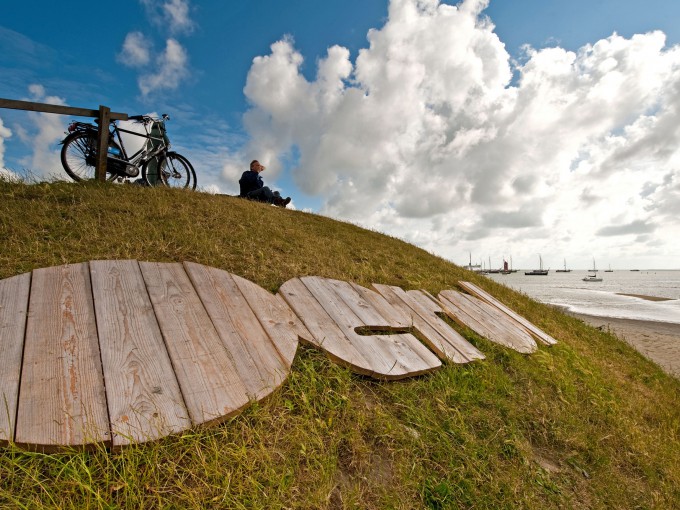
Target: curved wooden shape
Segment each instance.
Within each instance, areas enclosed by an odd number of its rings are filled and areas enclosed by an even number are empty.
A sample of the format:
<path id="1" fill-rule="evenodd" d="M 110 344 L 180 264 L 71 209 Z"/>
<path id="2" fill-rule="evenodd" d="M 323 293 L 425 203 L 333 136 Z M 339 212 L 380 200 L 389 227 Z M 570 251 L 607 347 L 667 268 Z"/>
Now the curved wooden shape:
<path id="1" fill-rule="evenodd" d="M 529 334 L 506 315 L 494 307 L 474 297 L 451 290 L 446 290 L 439 293 L 438 298 L 448 316 L 455 321 L 472 329 L 493 342 L 515 350 L 521 353 L 528 354 L 535 352 L 537 348 L 536 342 Z"/>
<path id="2" fill-rule="evenodd" d="M 14 441 L 27 448 L 49 451 L 65 446 L 86 446 L 99 443 L 115 447 L 152 440 L 198 425 L 217 423 L 273 392 L 287 378 L 300 336 L 312 337 L 283 300 L 248 281 L 221 270 L 198 265 L 125 261 L 100 261 L 42 269 L 0 281 L 0 442 Z"/>
<path id="3" fill-rule="evenodd" d="M 376 293 L 370 300 L 365 299 L 367 288 L 358 293 L 357 287 L 345 282 L 311 276 L 287 281 L 278 291 L 304 323 L 313 338 L 311 340 L 314 345 L 323 350 L 335 361 L 349 367 L 358 373 L 381 379 L 399 379 L 422 374 L 435 370 L 441 366 L 441 362 L 407 330 L 407 318 L 403 317 Z M 393 330 L 394 334 L 380 334 L 364 336 L 357 333 L 357 328 L 371 329 L 382 332 Z"/>

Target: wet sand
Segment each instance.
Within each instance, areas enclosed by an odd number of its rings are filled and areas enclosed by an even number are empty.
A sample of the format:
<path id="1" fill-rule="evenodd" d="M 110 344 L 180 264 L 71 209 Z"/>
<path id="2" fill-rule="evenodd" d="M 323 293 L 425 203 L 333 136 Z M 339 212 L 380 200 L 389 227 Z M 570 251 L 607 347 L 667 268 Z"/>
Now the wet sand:
<path id="1" fill-rule="evenodd" d="M 680 324 L 602 317 L 579 314 L 568 312 L 572 315 L 597 328 L 607 329 L 636 349 L 649 359 L 655 362 L 669 374 L 680 377 Z"/>

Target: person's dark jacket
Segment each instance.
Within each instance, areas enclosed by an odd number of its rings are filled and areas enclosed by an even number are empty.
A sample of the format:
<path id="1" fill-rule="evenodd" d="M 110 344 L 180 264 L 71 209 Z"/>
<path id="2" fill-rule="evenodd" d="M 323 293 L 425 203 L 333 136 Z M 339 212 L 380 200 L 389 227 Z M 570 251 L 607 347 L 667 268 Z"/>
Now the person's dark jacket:
<path id="1" fill-rule="evenodd" d="M 248 170 L 243 173 L 241 179 L 239 180 L 240 190 L 240 196 L 245 197 L 250 192 L 261 188 L 264 186 L 263 181 L 261 177 L 258 172 Z"/>

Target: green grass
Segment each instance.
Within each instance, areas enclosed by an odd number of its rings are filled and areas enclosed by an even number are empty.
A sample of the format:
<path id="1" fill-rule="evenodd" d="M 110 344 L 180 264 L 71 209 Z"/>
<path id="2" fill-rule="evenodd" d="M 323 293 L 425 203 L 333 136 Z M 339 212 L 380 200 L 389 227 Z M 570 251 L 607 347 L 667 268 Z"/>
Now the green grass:
<path id="1" fill-rule="evenodd" d="M 53 183 L 27 185 L 0 181 L 0 279 L 42 267 L 100 259 L 133 259 L 157 261 L 193 261 L 234 272 L 273 292 L 289 278 L 311 274 L 369 285 L 374 282 L 437 292 L 455 287 L 458 279 L 472 280 L 560 341 L 528 357 L 500 347 L 465 329 L 462 333 L 487 355 L 486 360 L 465 365 L 449 365 L 431 375 L 397 382 L 380 382 L 358 376 L 333 363 L 317 350 L 300 347 L 289 378 L 275 394 L 221 425 L 111 452 L 104 449 L 47 454 L 25 452 L 12 445 L 0 449 L 0 508 L 435 508 L 660 508 L 680 506 L 680 384 L 615 337 L 394 238 L 315 215 L 266 206 L 230 197 L 131 186 Z"/>

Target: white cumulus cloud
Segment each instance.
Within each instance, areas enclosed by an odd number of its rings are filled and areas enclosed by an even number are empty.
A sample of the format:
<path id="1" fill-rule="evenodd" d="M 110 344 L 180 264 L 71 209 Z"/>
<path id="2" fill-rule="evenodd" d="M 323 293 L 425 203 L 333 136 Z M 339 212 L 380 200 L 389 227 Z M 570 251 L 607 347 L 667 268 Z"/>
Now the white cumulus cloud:
<path id="1" fill-rule="evenodd" d="M 141 75 L 138 80 L 138 84 L 143 95 L 146 96 L 155 91 L 164 90 L 171 90 L 177 88 L 180 83 L 188 74 L 188 57 L 186 51 L 179 42 L 174 39 L 167 39 L 166 44 L 165 51 L 156 58 L 156 67 L 154 72 Z"/>
<path id="2" fill-rule="evenodd" d="M 66 128 L 64 116 L 50 113 L 27 112 L 29 123 L 25 126 L 17 126 L 16 133 L 19 139 L 31 149 L 31 154 L 20 160 L 22 170 L 26 170 L 31 177 L 42 178 L 65 177 L 60 160 L 60 147 L 58 143 L 64 136 Z M 31 84 L 28 88 L 30 96 L 26 100 L 50 104 L 65 105 L 64 98 L 48 95 L 44 87 L 39 84 Z M 4 137 L 0 132 L 0 138 Z"/>
<path id="3" fill-rule="evenodd" d="M 317 64 L 316 78 L 309 82 L 301 72 L 303 58 L 289 37 L 272 44 L 271 53 L 254 59 L 244 91 L 252 106 L 243 121 L 260 154 L 267 154 L 274 172 L 294 149 L 300 155 L 294 178 L 304 192 L 325 197 L 324 213 L 358 222 L 402 237 L 446 256 L 463 259 L 468 252 L 525 256 L 527 265 L 538 250 L 560 260 L 564 251 L 584 246 L 578 256 L 589 260 L 593 251 L 624 250 L 632 257 L 663 257 L 680 249 L 680 228 L 673 218 L 680 198 L 680 47 L 667 48 L 664 33 L 652 32 L 627 38 L 615 34 L 573 52 L 557 47 L 538 49 L 528 47 L 521 63 L 513 62 L 483 11 L 488 1 L 466 0 L 454 7 L 436 0 L 391 0 L 386 25 L 368 32 L 368 45 L 353 61 L 347 48 L 333 46 Z"/>
<path id="4" fill-rule="evenodd" d="M 0 117 L 0 168 L 4 168 L 4 153 L 5 151 L 4 140 L 12 136 L 11 130 L 4 126 L 2 119 Z"/>
<path id="5" fill-rule="evenodd" d="M 156 91 L 177 89 L 183 80 L 189 76 L 188 66 L 189 60 L 187 52 L 176 36 L 191 33 L 196 26 L 190 16 L 191 6 L 189 0 L 140 0 L 152 25 L 159 29 L 165 40 L 164 50 L 159 54 L 154 51 L 153 35 L 145 34 L 139 31 L 131 32 L 126 35 L 122 48 L 116 59 L 125 66 L 139 68 L 141 73 L 138 78 L 138 85 L 143 96 L 147 96 Z M 169 33 L 174 37 L 165 37 Z"/>
<path id="6" fill-rule="evenodd" d="M 117 58 L 119 62 L 129 67 L 141 67 L 147 65 L 151 59 L 151 42 L 140 32 L 131 32 L 126 35 L 122 49 Z"/>
<path id="7" fill-rule="evenodd" d="M 189 33 L 194 30 L 194 23 L 190 16 L 191 6 L 189 0 L 169 0 L 165 1 L 159 0 L 139 0 L 146 10 L 147 16 L 152 23 L 173 33 Z"/>

